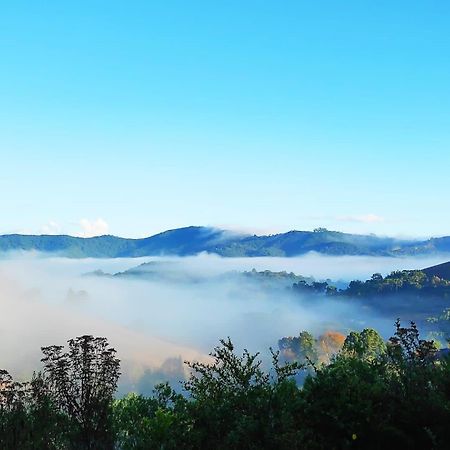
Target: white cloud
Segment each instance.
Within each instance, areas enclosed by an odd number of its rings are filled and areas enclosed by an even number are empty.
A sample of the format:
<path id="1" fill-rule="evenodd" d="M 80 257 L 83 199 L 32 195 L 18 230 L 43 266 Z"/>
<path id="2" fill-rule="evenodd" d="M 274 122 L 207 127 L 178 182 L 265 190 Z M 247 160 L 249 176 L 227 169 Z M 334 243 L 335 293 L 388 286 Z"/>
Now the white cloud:
<path id="1" fill-rule="evenodd" d="M 386 220 L 384 218 L 375 214 L 371 213 L 368 214 L 356 216 L 343 216 L 337 217 L 337 220 L 345 222 L 350 222 L 369 223 L 378 223 L 383 222 Z"/>
<path id="2" fill-rule="evenodd" d="M 84 218 L 80 220 L 79 224 L 82 230 L 77 236 L 84 237 L 90 237 L 104 235 L 109 234 L 109 225 L 102 218 L 98 218 L 92 221 Z"/>
<path id="3" fill-rule="evenodd" d="M 59 224 L 54 221 L 51 221 L 41 227 L 41 234 L 50 235 L 57 235 L 62 233 L 61 227 Z"/>

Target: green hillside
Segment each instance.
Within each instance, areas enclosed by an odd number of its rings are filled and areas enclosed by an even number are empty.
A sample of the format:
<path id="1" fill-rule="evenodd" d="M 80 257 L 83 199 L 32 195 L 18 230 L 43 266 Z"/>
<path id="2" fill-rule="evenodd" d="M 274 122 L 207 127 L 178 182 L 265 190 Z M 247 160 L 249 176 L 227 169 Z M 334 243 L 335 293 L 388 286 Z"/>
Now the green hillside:
<path id="1" fill-rule="evenodd" d="M 450 237 L 436 238 L 425 241 L 402 240 L 372 235 L 358 235 L 326 230 L 321 228 L 313 231 L 293 231 L 271 235 L 245 235 L 208 227 L 191 226 L 167 231 L 146 238 L 136 239 L 129 239 L 109 235 L 87 238 L 76 237 L 64 235 L 25 235 L 13 234 L 0 236 L 0 253 L 19 251 L 33 251 L 75 258 L 87 257 L 100 258 L 134 257 L 165 255 L 189 256 L 204 252 L 214 253 L 226 257 L 282 256 L 287 257 L 305 254 L 312 251 L 328 255 L 352 255 L 393 256 L 416 255 L 450 252 Z"/>

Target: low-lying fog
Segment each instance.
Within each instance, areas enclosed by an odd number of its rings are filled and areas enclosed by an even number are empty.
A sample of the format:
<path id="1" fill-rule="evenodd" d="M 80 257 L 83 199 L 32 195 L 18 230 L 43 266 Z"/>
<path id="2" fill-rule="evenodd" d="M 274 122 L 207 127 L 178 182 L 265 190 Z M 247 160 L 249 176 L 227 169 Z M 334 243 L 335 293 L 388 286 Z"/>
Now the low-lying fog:
<path id="1" fill-rule="evenodd" d="M 352 279 L 366 279 L 376 272 L 384 274 L 397 269 L 418 269 L 446 261 L 446 257 L 412 258 L 348 257 L 331 257 L 312 254 L 294 258 L 223 258 L 206 254 L 185 258 L 95 259 L 82 260 L 46 257 L 34 254 L 22 254 L 0 259 L 0 367 L 19 377 L 28 377 L 33 369 L 39 369 L 40 346 L 62 344 L 71 337 L 87 334 L 106 336 L 117 350 L 122 363 L 121 392 L 132 389 L 149 392 L 153 383 L 180 376 L 181 360 L 203 358 L 220 339 L 230 336 L 240 348 L 245 347 L 253 351 L 276 348 L 278 339 L 306 329 L 318 333 L 330 328 L 342 331 L 373 326 L 387 334 L 391 333 L 394 318 L 376 317 L 360 306 L 337 300 L 293 297 L 286 289 L 267 289 L 241 277 L 220 276 L 231 271 L 267 270 L 291 272 L 320 279 L 348 281 Z M 84 276 L 88 272 L 100 269 L 108 273 L 120 272 L 150 261 L 155 261 L 171 272 L 171 277 L 154 277 L 150 280 L 122 277 Z"/>

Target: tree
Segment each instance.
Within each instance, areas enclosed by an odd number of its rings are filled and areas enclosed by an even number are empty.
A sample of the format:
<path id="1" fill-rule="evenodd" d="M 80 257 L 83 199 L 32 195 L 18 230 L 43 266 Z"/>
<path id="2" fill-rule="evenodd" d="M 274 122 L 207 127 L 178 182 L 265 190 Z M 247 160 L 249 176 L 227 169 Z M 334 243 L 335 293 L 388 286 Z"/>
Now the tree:
<path id="1" fill-rule="evenodd" d="M 0 369 L 0 449 L 5 450 L 55 450 L 67 447 L 66 424 L 65 417 L 57 411 L 49 396 L 40 374 L 34 375 L 31 381 L 21 383 L 14 381 L 8 372 Z"/>
<path id="2" fill-rule="evenodd" d="M 440 374 L 439 367 L 442 363 L 436 359 L 437 349 L 433 341 L 421 339 L 416 323 L 411 322 L 409 327 L 402 327 L 398 319 L 395 324 L 396 329 L 394 336 L 389 339 L 385 359 L 387 387 L 391 403 L 397 406 L 391 420 L 394 427 L 401 430 L 412 439 L 416 448 L 447 448 L 449 435 L 448 430 L 448 424 L 449 398 L 445 396 L 445 391 L 440 388 Z M 438 442 L 444 436 L 448 437 L 442 441 Z"/>
<path id="3" fill-rule="evenodd" d="M 302 439 L 301 448 L 312 449 L 347 449 L 351 448 L 370 449 L 382 448 L 381 444 L 384 440 L 384 431 L 386 424 L 389 420 L 389 411 L 385 404 L 385 385 L 380 371 L 369 362 L 356 358 L 339 355 L 331 359 L 331 363 L 319 366 L 313 376 L 308 376 L 304 383 L 301 393 L 304 408 L 301 415 Z"/>
<path id="4" fill-rule="evenodd" d="M 211 352 L 212 363 L 197 362 L 187 363 L 193 372 L 183 386 L 191 397 L 190 412 L 193 422 L 194 448 L 237 449 L 292 448 L 292 441 L 289 448 L 283 446 L 281 437 L 286 423 L 284 419 L 285 406 L 289 401 L 294 409 L 299 392 L 292 379 L 300 367 L 295 362 L 280 366 L 277 353 L 273 353 L 273 373 L 264 371 L 258 354 L 252 354 L 245 350 L 241 356 L 236 355 L 233 343 L 229 340 L 220 340 L 221 344 Z"/>
<path id="5" fill-rule="evenodd" d="M 359 333 L 353 332 L 347 336 L 342 351 L 331 359 L 330 363 L 319 366 L 314 376 L 306 379 L 302 393 L 305 405 L 303 423 L 305 448 L 310 448 L 312 440 L 316 440 L 316 448 L 354 448 L 375 449 L 382 448 L 439 449 L 448 448 L 450 434 L 448 430 L 450 386 L 449 380 L 450 366 L 448 360 L 437 361 L 433 342 L 420 339 L 416 324 L 403 328 L 397 320 L 395 333 L 386 346 L 374 330 L 366 329 Z"/>
<path id="6" fill-rule="evenodd" d="M 345 339 L 344 335 L 336 331 L 326 331 L 318 338 L 317 342 L 319 353 L 319 362 L 329 362 L 333 355 L 337 354 L 341 349 L 344 343 Z"/>
<path id="7" fill-rule="evenodd" d="M 106 338 L 85 335 L 68 341 L 69 351 L 63 352 L 63 346 L 51 346 L 41 348 L 44 355 L 42 360 L 44 367 L 43 372 L 44 382 L 48 387 L 51 397 L 60 410 L 67 414 L 71 423 L 71 439 L 72 447 L 80 450 L 103 449 L 112 449 L 114 445 L 114 439 L 111 427 L 111 405 L 119 376 L 120 361 L 115 356 L 116 351 L 108 345 Z"/>
<path id="8" fill-rule="evenodd" d="M 27 418 L 25 402 L 26 396 L 26 385 L 15 382 L 10 374 L 5 370 L 0 370 L 0 440 L 1 448 L 11 449 L 23 447 L 27 448 L 27 435 L 29 432 L 29 426 Z"/>
<path id="9" fill-rule="evenodd" d="M 157 385 L 154 389 L 152 398 L 146 397 L 132 393 L 114 402 L 114 420 L 116 431 L 116 446 L 122 450 L 166 450 L 184 448 L 190 448 L 188 432 L 192 426 L 192 421 L 187 413 L 187 404 L 188 400 L 181 395 L 174 392 L 168 383 Z"/>
<path id="10" fill-rule="evenodd" d="M 412 320 L 409 327 L 402 327 L 399 319 L 395 322 L 396 330 L 394 336 L 389 339 L 388 346 L 388 354 L 392 362 L 396 364 L 402 363 L 402 369 L 409 370 L 419 367 L 426 368 L 433 364 L 437 349 L 433 341 L 429 341 L 420 339 L 420 334 L 416 325 Z"/>
<path id="11" fill-rule="evenodd" d="M 318 358 L 316 346 L 316 342 L 312 334 L 306 331 L 301 331 L 298 337 L 286 337 L 279 340 L 278 345 L 282 355 L 287 361 L 295 361 L 301 364 L 315 364 Z"/>
<path id="12" fill-rule="evenodd" d="M 383 280 L 383 278 L 381 274 L 379 273 L 374 273 L 371 278 L 371 281 L 378 282 Z"/>
<path id="13" fill-rule="evenodd" d="M 357 357 L 360 359 L 368 360 L 372 360 L 385 353 L 386 351 L 386 345 L 379 333 L 372 329 L 365 329 L 361 332 L 355 332 L 353 331 L 349 333 L 344 342 L 342 351 L 347 355 Z"/>

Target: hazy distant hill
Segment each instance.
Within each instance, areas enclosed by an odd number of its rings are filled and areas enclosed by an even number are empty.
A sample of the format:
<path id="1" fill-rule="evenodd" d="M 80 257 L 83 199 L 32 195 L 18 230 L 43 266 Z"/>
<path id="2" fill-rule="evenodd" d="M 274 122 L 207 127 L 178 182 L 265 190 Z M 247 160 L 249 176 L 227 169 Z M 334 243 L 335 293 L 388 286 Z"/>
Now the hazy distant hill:
<path id="1" fill-rule="evenodd" d="M 306 277 L 290 272 L 282 271 L 276 272 L 267 270 L 261 271 L 254 269 L 250 271 L 227 271 L 213 275 L 194 271 L 188 271 L 185 266 L 177 260 L 162 260 L 157 261 L 150 261 L 124 271 L 111 274 L 98 270 L 86 273 L 85 276 L 105 277 L 114 278 L 123 278 L 153 281 L 165 281 L 185 283 L 195 283 L 205 281 L 209 282 L 214 281 L 218 282 L 237 281 L 243 281 L 254 282 L 263 287 L 270 288 L 282 288 L 291 287 L 295 283 L 307 283 L 311 284 L 316 280 L 312 277 Z"/>
<path id="2" fill-rule="evenodd" d="M 227 232 L 205 227 L 189 227 L 167 231 L 147 238 L 137 239 L 129 239 L 108 235 L 89 238 L 84 238 L 61 235 L 20 235 L 16 234 L 0 236 L 0 252 L 13 251 L 34 251 L 51 253 L 74 258 L 88 257 L 101 258 L 134 257 L 156 255 L 193 255 L 204 251 L 212 246 L 217 242 L 226 242 L 226 237 Z"/>
<path id="3" fill-rule="evenodd" d="M 408 244 L 403 245 L 399 252 L 406 255 L 422 254 L 443 253 L 450 253 L 450 236 L 445 236 L 447 237 L 434 238 L 424 241 L 418 241 L 412 242 Z"/>
<path id="4" fill-rule="evenodd" d="M 128 239 L 109 235 L 90 238 L 82 238 L 63 235 L 20 235 L 16 234 L 0 236 L 0 252 L 17 251 L 37 251 L 75 258 L 90 257 L 101 258 L 131 257 L 165 255 L 177 255 L 182 256 L 193 255 L 203 252 L 215 253 L 226 257 L 253 256 L 294 256 L 313 251 L 329 255 L 364 255 L 387 256 L 428 254 L 442 252 L 450 252 L 450 237 L 435 238 L 424 241 L 402 240 L 371 235 L 358 235 L 320 229 L 313 231 L 295 231 L 267 236 L 244 235 L 207 227 L 188 227 L 167 231 L 150 237 L 139 239 Z"/>

